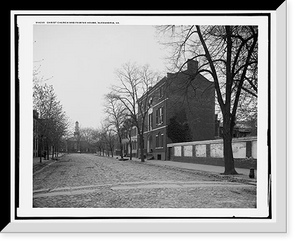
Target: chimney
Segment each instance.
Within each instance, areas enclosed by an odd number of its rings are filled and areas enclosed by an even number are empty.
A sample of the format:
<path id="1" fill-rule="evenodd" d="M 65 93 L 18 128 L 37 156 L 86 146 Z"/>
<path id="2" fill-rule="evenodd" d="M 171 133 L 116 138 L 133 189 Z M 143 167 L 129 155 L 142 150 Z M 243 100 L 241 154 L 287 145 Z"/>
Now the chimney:
<path id="1" fill-rule="evenodd" d="M 190 74 L 196 74 L 198 69 L 198 63 L 197 61 L 192 59 L 188 59 L 187 64 L 187 73 Z"/>

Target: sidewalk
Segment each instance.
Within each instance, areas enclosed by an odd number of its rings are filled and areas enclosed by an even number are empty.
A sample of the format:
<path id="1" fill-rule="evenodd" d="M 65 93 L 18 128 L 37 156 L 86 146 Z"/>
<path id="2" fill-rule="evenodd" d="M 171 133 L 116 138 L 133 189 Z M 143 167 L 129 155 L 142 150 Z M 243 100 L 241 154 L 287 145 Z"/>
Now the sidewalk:
<path id="1" fill-rule="evenodd" d="M 49 160 L 44 159 L 44 157 L 42 157 L 42 162 L 40 162 L 40 157 L 33 157 L 33 165 L 44 163 L 53 161 L 54 160 L 50 157 L 49 156 Z M 65 154 L 63 153 L 59 153 L 57 158 L 59 158 Z"/>
<path id="2" fill-rule="evenodd" d="M 34 174 L 41 170 L 46 166 L 49 164 L 56 162 L 56 159 L 49 158 L 49 160 L 45 160 L 42 156 L 42 162 L 40 162 L 40 157 L 33 157 L 33 174 Z M 57 158 L 59 158 L 65 154 L 63 153 L 59 153 Z"/>
<path id="3" fill-rule="evenodd" d="M 213 174 L 219 175 L 224 172 L 224 167 L 222 166 L 209 165 L 201 164 L 188 163 L 171 161 L 155 160 L 145 160 L 146 165 L 147 163 L 155 165 L 166 166 L 174 167 L 184 169 L 200 171 L 209 172 Z M 235 168 L 239 175 L 226 175 L 233 177 L 237 179 L 241 179 L 249 181 L 254 183 L 256 182 L 257 174 L 257 170 L 254 170 L 255 175 L 254 179 L 249 178 L 249 174 L 250 170 L 249 169 L 241 168 Z M 140 159 L 134 158 L 132 158 L 132 160 L 140 162 Z"/>

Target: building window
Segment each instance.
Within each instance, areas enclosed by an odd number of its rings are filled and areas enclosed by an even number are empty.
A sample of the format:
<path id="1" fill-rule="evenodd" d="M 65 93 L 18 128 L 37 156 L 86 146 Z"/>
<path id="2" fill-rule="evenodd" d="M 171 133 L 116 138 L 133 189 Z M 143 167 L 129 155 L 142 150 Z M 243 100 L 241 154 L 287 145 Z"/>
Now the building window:
<path id="1" fill-rule="evenodd" d="M 161 134 L 160 131 L 157 135 L 156 133 L 156 146 L 155 144 L 156 148 L 163 148 L 164 142 L 164 134 Z"/>
<path id="2" fill-rule="evenodd" d="M 156 147 L 160 147 L 159 144 L 160 133 L 159 132 L 156 136 Z"/>
<path id="3" fill-rule="evenodd" d="M 156 124 L 158 125 L 163 124 L 163 120 L 164 112 L 163 107 L 161 107 L 157 109 L 156 112 Z"/>
<path id="4" fill-rule="evenodd" d="M 152 113 L 148 115 L 148 129 L 149 131 L 153 129 L 153 113 Z"/>
<path id="5" fill-rule="evenodd" d="M 163 147 L 164 141 L 164 134 L 161 134 L 161 136 L 160 147 Z"/>
<path id="6" fill-rule="evenodd" d="M 159 123 L 162 124 L 163 122 L 163 108 L 162 106 L 159 110 L 159 115 L 160 119 L 159 117 Z"/>
<path id="7" fill-rule="evenodd" d="M 151 96 L 148 101 L 148 106 L 151 107 L 153 102 L 153 98 Z"/>
<path id="8" fill-rule="evenodd" d="M 137 135 L 137 129 L 138 128 L 134 127 L 131 129 L 131 136 L 133 137 Z"/>
<path id="9" fill-rule="evenodd" d="M 163 87 L 162 85 L 159 89 L 159 98 L 162 98 L 164 96 L 164 92 Z"/>

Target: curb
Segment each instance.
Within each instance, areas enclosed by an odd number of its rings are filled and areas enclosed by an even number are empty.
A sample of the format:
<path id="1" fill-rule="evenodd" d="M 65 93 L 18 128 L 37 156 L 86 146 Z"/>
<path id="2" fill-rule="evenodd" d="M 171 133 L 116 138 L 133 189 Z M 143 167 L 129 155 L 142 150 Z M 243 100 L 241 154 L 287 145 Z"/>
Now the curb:
<path id="1" fill-rule="evenodd" d="M 207 171 L 195 169 L 186 168 L 184 167 L 180 167 L 164 164 L 153 163 L 147 162 L 147 160 L 144 161 L 146 162 L 141 162 L 134 160 L 130 160 L 133 162 L 138 164 L 149 165 L 157 166 L 172 169 L 182 170 L 183 171 L 197 173 L 201 173 L 201 174 L 209 176 L 209 175 L 223 180 L 227 180 L 231 182 L 238 182 L 256 186 L 257 184 L 257 180 L 255 179 L 251 179 L 246 177 L 242 177 L 246 175 L 242 175 L 244 174 L 236 175 L 225 175 L 215 172 L 211 171 Z"/>
<path id="2" fill-rule="evenodd" d="M 47 163 L 45 166 L 38 170 L 33 173 L 33 175 L 35 175 L 43 170 L 54 163 L 58 162 L 56 161 L 58 160 L 54 160 L 54 161 Z"/>
<path id="3" fill-rule="evenodd" d="M 224 175 L 217 172 L 200 170 L 196 169 L 191 169 L 183 167 L 179 167 L 166 164 L 151 163 L 146 160 L 144 161 L 146 162 L 140 162 L 142 161 L 131 159 L 133 160 L 128 159 L 125 163 L 131 162 L 132 163 L 145 165 L 149 165 L 166 168 L 171 169 L 179 170 L 187 172 L 200 173 L 207 176 L 212 176 L 219 179 L 226 180 L 230 182 L 238 182 L 247 184 L 255 186 L 257 185 L 257 179 L 251 179 L 247 177 L 248 176 L 242 174 L 236 175 Z M 101 157 L 108 158 L 116 160 L 115 157 L 102 156 L 98 156 Z"/>
<path id="4" fill-rule="evenodd" d="M 61 157 L 62 157 L 66 154 L 61 155 L 60 157 L 58 157 L 55 159 L 47 160 L 49 161 L 45 162 L 45 166 L 38 170 L 34 172 L 33 171 L 33 175 L 34 175 L 40 172 L 51 165 L 59 161 Z M 38 165 L 37 163 L 36 165 Z"/>

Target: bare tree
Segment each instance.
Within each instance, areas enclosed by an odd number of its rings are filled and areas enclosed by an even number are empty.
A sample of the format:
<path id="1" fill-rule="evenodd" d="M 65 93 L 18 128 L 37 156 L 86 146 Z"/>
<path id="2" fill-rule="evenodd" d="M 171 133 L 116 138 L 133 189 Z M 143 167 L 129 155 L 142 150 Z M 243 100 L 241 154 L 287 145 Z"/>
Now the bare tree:
<path id="1" fill-rule="evenodd" d="M 33 86 L 37 84 L 41 84 L 44 83 L 49 80 L 53 78 L 53 76 L 46 78 L 42 75 L 41 74 L 41 69 L 42 65 L 41 62 L 45 60 L 43 59 L 39 61 L 34 61 L 33 72 Z"/>
<path id="2" fill-rule="evenodd" d="M 130 160 L 132 160 L 132 132 L 133 126 L 134 126 L 131 118 L 127 117 L 123 123 L 121 131 L 122 131 L 122 135 L 126 138 L 128 139 L 129 143 L 130 152 L 129 155 Z"/>
<path id="3" fill-rule="evenodd" d="M 110 152 L 112 158 L 114 156 L 113 152 L 114 154 L 116 140 L 116 136 L 115 131 L 111 126 L 110 124 L 105 124 L 102 129 L 102 135 L 105 145 L 105 149 L 107 153 L 108 157 Z"/>
<path id="4" fill-rule="evenodd" d="M 33 109 L 37 111 L 39 115 L 38 126 L 38 135 L 39 147 L 40 163 L 42 160 L 42 150 L 46 149 L 46 156 L 48 160 L 49 158 L 50 146 L 52 149 L 52 157 L 53 159 L 56 153 L 57 156 L 59 148 L 63 146 L 63 138 L 68 134 L 69 120 L 62 106 L 55 93 L 53 86 L 44 83 L 53 77 L 45 78 L 41 74 L 41 64 L 42 60 L 34 62 L 33 73 Z"/>
<path id="5" fill-rule="evenodd" d="M 86 144 L 86 148 L 87 148 L 89 152 L 91 152 L 95 146 L 95 142 L 93 138 L 93 136 L 95 129 L 94 129 L 91 127 L 82 127 L 80 130 L 80 136 L 81 140 L 85 141 L 87 145 Z"/>
<path id="6" fill-rule="evenodd" d="M 95 145 L 96 150 L 99 150 L 99 154 L 101 155 L 101 150 L 103 150 L 103 141 L 100 140 L 102 140 L 101 136 L 101 132 L 100 128 L 96 128 L 98 129 L 93 129 L 92 133 L 91 134 L 91 141 L 93 145 L 94 147 Z"/>
<path id="7" fill-rule="evenodd" d="M 104 110 L 105 112 L 108 116 L 107 120 L 109 124 L 115 132 L 117 135 L 120 148 L 120 152 L 121 160 L 123 160 L 123 155 L 122 134 L 122 126 L 126 118 L 126 108 L 123 103 L 116 98 L 113 93 L 110 93 L 105 95 L 105 99 Z"/>
<path id="8" fill-rule="evenodd" d="M 41 148 L 46 149 L 47 154 L 47 159 L 49 159 L 50 148 L 52 148 L 52 158 L 54 158 L 55 152 L 57 152 L 63 138 L 67 133 L 68 126 L 69 126 L 67 117 L 60 102 L 57 99 L 53 86 L 45 84 L 34 83 L 33 94 L 33 109 L 39 113 L 39 132 L 40 151 L 41 153 Z"/>
<path id="9" fill-rule="evenodd" d="M 128 114 L 132 118 L 132 123 L 136 126 L 139 138 L 139 146 L 140 152 L 141 162 L 144 162 L 144 133 L 147 116 L 150 106 L 148 102 L 149 90 L 158 80 L 158 75 L 151 70 L 148 65 L 140 67 L 134 64 L 127 63 L 122 66 L 122 68 L 116 71 L 117 76 L 121 85 L 119 86 L 115 86 L 112 88 L 113 92 L 113 96 L 123 104 L 127 110 Z"/>
<path id="10" fill-rule="evenodd" d="M 173 49 L 170 59 L 173 63 L 174 69 L 181 70 L 186 63 L 188 58 L 199 60 L 199 66 L 195 75 L 199 73 L 208 78 L 213 82 L 217 96 L 217 101 L 222 114 L 224 131 L 223 136 L 224 161 L 225 169 L 224 174 L 235 174 L 237 173 L 234 167 L 234 162 L 232 148 L 232 143 L 233 129 L 235 125 L 238 109 L 242 105 L 241 100 L 241 96 L 245 91 L 246 95 L 250 95 L 255 98 L 257 97 L 257 86 L 258 30 L 257 26 L 203 26 L 195 25 L 191 26 L 162 26 L 157 29 L 164 35 L 168 35 L 172 40 L 164 43 Z"/>

